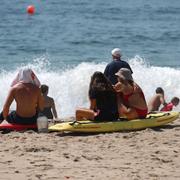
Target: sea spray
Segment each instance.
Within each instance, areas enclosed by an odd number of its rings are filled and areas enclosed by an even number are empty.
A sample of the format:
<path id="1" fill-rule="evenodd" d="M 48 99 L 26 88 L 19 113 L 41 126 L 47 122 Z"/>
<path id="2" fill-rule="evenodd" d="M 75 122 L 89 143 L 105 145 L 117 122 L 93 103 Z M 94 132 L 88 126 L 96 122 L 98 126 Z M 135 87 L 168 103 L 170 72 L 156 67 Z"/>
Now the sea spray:
<path id="1" fill-rule="evenodd" d="M 59 117 L 66 117 L 75 115 L 75 109 L 78 107 L 84 107 L 88 108 L 89 106 L 88 92 L 89 84 L 91 76 L 95 71 L 99 71 L 103 72 L 106 65 L 105 61 L 99 64 L 95 63 L 81 63 L 76 66 L 72 67 L 68 67 L 57 70 L 52 69 L 50 61 L 45 58 L 39 58 L 35 59 L 33 64 L 24 64 L 20 66 L 16 69 L 11 71 L 7 71 L 1 70 L 0 75 L 1 88 L 0 97 L 0 106 L 2 110 L 3 105 L 12 81 L 19 69 L 26 67 L 32 68 L 37 75 L 40 80 L 42 84 L 47 84 L 49 87 L 49 96 L 53 97 L 55 101 L 56 106 Z M 152 66 L 145 60 L 139 56 L 135 56 L 135 57 L 128 60 L 133 70 L 133 77 L 136 82 L 141 86 L 145 94 L 147 102 L 155 92 L 156 87 L 161 86 L 165 91 L 165 96 L 168 102 L 174 96 L 180 97 L 180 71 L 179 69 L 164 67 L 158 67 Z M 13 103 L 10 109 L 15 109 L 15 103 Z M 179 110 L 179 106 L 175 109 Z"/>

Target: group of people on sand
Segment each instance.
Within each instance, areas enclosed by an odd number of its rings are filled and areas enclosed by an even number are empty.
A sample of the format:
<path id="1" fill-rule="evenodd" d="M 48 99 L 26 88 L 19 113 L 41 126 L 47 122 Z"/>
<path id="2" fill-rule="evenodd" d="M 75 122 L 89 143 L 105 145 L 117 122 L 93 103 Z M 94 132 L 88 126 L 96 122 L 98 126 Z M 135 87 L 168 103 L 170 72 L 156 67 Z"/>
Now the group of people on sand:
<path id="1" fill-rule="evenodd" d="M 114 121 L 119 119 L 119 117 L 123 117 L 129 120 L 143 118 L 147 116 L 148 112 L 157 111 L 159 110 L 160 105 L 165 106 L 160 110 L 165 111 L 169 111 L 173 109 L 173 106 L 177 106 L 179 103 L 179 98 L 175 97 L 172 99 L 170 103 L 166 103 L 164 96 L 164 91 L 160 87 L 156 89 L 156 95 L 152 97 L 148 104 L 147 103 L 143 92 L 141 88 L 134 80 L 132 76 L 133 72 L 129 64 L 121 59 L 121 50 L 118 48 L 114 48 L 111 52 L 113 60 L 106 66 L 104 73 L 97 71 L 92 75 L 89 86 L 89 90 L 88 94 L 90 102 L 90 108 L 78 108 L 76 111 L 76 120 L 81 120 L 85 119 L 101 121 Z M 37 77 L 31 69 L 27 68 L 19 71 L 17 75 L 11 84 L 11 88 L 4 104 L 3 110 L 0 115 L 0 124 L 3 120 L 7 120 L 9 123 L 26 124 L 32 124 L 36 123 L 38 116 L 44 115 L 49 119 L 58 118 L 57 112 L 53 98 L 48 96 L 48 91 L 49 89 L 47 85 L 41 85 Z M 16 111 L 9 112 L 11 104 L 15 99 L 16 105 Z"/>

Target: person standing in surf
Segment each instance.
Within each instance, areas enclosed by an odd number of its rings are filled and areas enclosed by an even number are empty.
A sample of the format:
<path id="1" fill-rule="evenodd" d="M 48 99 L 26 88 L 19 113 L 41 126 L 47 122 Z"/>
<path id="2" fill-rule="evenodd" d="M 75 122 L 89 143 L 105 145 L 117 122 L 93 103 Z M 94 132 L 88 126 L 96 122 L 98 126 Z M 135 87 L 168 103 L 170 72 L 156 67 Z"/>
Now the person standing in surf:
<path id="1" fill-rule="evenodd" d="M 0 122 L 1 122 L 6 119 L 9 123 L 22 124 L 35 124 L 37 120 L 38 115 L 38 111 L 42 111 L 44 107 L 44 100 L 42 95 L 41 94 L 40 86 L 40 82 L 32 70 L 28 68 L 19 71 L 17 75 L 11 85 L 11 88 L 5 102 L 3 107 L 3 111 L 0 115 Z M 9 113 L 9 110 L 11 105 L 14 100 L 15 100 L 16 104 L 16 111 L 13 111 Z"/>
<path id="2" fill-rule="evenodd" d="M 107 65 L 105 69 L 104 74 L 110 81 L 113 84 L 111 85 L 115 85 L 117 82 L 117 78 L 115 74 L 116 73 L 122 68 L 126 68 L 130 70 L 131 74 L 133 73 L 133 72 L 129 64 L 125 61 L 121 60 L 121 58 L 122 54 L 120 49 L 118 48 L 116 48 L 111 51 L 113 61 L 112 61 Z"/>

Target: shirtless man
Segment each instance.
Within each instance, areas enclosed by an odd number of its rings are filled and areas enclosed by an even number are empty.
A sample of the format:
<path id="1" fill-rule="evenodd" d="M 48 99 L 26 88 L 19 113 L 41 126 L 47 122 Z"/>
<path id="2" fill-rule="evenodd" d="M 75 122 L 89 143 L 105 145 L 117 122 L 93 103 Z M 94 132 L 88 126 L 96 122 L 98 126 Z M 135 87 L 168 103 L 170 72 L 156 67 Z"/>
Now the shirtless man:
<path id="1" fill-rule="evenodd" d="M 18 74 L 14 80 L 11 85 L 11 88 L 7 97 L 5 103 L 3 107 L 3 111 L 0 115 L 0 122 L 4 120 L 5 118 L 9 123 L 26 124 L 32 124 L 36 123 L 37 118 L 39 110 L 43 110 L 44 103 L 40 88 L 39 89 L 40 84 L 39 80 L 37 78 L 34 73 L 31 69 L 22 69 L 24 70 L 20 70 Z M 16 111 L 13 111 L 9 113 L 9 109 L 11 105 L 14 100 L 15 100 L 16 104 Z"/>
<path id="2" fill-rule="evenodd" d="M 164 90 L 160 87 L 159 86 L 156 90 L 156 94 L 151 98 L 148 104 L 148 112 L 157 111 L 158 111 L 161 104 L 164 105 L 166 105 L 167 104 L 164 97 Z"/>

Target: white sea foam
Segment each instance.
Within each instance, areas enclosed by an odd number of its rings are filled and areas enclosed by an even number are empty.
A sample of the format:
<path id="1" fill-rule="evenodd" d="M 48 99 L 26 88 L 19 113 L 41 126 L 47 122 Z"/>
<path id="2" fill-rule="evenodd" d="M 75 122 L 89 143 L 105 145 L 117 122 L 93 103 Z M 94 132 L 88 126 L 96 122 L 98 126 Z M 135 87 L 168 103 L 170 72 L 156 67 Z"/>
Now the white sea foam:
<path id="1" fill-rule="evenodd" d="M 78 107 L 89 107 L 88 96 L 88 90 L 90 78 L 94 71 L 102 71 L 103 73 L 106 63 L 97 64 L 95 63 L 82 63 L 78 65 L 73 68 L 67 68 L 63 70 L 54 71 L 49 68 L 49 61 L 41 58 L 42 59 L 35 59 L 32 65 L 28 64 L 23 66 L 32 68 L 39 78 L 42 84 L 47 84 L 49 87 L 49 96 L 53 97 L 55 101 L 59 117 L 63 117 L 74 116 L 75 110 Z M 165 95 L 168 102 L 174 96 L 180 97 L 180 70 L 172 68 L 164 67 L 159 67 L 151 66 L 144 60 L 140 56 L 136 56 L 128 61 L 133 69 L 133 76 L 135 80 L 142 88 L 148 101 L 150 97 L 154 94 L 156 87 L 161 86 L 165 91 Z M 21 67 L 18 67 L 16 70 L 11 72 L 1 71 L 0 81 L 1 83 L 0 104 L 1 109 L 9 90 L 10 84 L 15 75 Z M 15 103 L 13 103 L 11 109 L 15 108 Z M 179 107 L 176 108 L 178 111 Z"/>

